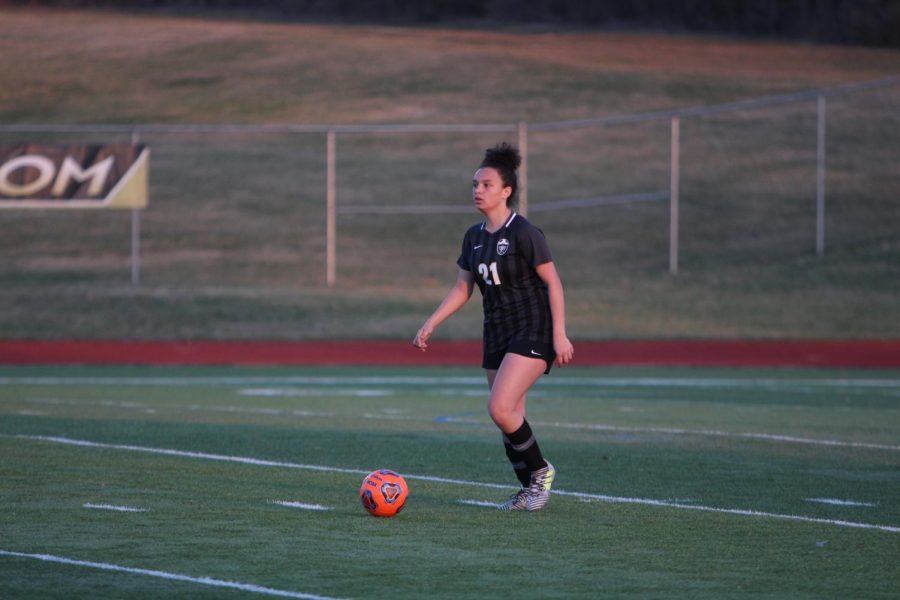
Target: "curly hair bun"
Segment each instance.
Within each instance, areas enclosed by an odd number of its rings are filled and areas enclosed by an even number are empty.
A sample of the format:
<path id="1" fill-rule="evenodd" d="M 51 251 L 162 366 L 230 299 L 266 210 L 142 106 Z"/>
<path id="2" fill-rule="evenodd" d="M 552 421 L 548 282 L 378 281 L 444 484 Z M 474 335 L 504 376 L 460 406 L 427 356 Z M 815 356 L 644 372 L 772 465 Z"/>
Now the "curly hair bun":
<path id="1" fill-rule="evenodd" d="M 506 142 L 502 142 L 486 150 L 484 158 L 480 167 L 490 167 L 503 169 L 515 172 L 520 166 L 522 159 L 518 149 Z"/>

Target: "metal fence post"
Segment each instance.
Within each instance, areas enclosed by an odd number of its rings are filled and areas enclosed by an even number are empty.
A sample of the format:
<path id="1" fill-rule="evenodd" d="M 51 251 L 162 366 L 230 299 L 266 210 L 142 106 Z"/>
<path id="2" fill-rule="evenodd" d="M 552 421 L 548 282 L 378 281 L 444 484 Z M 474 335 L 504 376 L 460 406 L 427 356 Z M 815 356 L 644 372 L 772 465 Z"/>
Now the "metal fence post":
<path id="1" fill-rule="evenodd" d="M 518 212 L 527 218 L 528 206 L 528 154 L 527 123 L 520 121 L 517 128 L 518 138 L 518 145 L 522 161 L 519 169 Z"/>
<path id="2" fill-rule="evenodd" d="M 824 94 L 817 97 L 817 181 L 816 204 L 816 252 L 818 256 L 823 256 L 825 251 L 825 179 L 826 174 L 825 153 L 825 116 L 826 102 Z"/>
<path id="3" fill-rule="evenodd" d="M 140 209 L 136 208 L 131 208 L 131 280 L 132 286 L 140 286 Z M 137 145 L 141 139 L 138 130 L 133 130 L 131 136 L 131 141 L 132 145 Z"/>
<path id="4" fill-rule="evenodd" d="M 326 134 L 326 160 L 327 164 L 326 187 L 326 281 L 327 287 L 333 287 L 336 280 L 336 167 L 335 163 L 336 145 L 336 137 L 334 129 L 329 129 Z"/>
<path id="5" fill-rule="evenodd" d="M 678 270 L 679 248 L 679 175 L 680 133 L 680 120 L 678 116 L 671 118 L 670 180 L 670 246 L 669 269 L 671 274 L 677 274 Z"/>

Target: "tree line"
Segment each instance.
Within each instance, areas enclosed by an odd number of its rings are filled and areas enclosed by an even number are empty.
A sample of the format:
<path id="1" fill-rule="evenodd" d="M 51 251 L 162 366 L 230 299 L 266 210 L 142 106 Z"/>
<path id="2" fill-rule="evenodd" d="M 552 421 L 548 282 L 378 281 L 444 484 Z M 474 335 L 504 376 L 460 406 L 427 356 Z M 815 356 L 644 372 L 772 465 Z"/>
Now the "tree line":
<path id="1" fill-rule="evenodd" d="M 900 47 L 900 0 L 348 0 L 0 0 L 0 5 L 58 6 L 72 8 L 93 7 L 189 14 L 205 14 L 272 19 L 335 21 L 361 23 L 461 23 L 488 26 L 540 24 L 603 29 L 695 32 L 795 39 L 820 42 Z"/>

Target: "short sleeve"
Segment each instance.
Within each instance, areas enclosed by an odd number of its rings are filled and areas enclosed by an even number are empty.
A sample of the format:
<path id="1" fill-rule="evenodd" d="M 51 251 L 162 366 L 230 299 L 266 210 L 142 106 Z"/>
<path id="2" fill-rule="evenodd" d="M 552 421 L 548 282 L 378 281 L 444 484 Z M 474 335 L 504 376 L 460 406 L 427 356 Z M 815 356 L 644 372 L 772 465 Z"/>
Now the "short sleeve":
<path id="1" fill-rule="evenodd" d="M 524 230 L 520 239 L 521 249 L 521 253 L 532 268 L 553 261 L 552 256 L 548 244 L 542 231 L 536 227 L 531 226 Z"/>
<path id="2" fill-rule="evenodd" d="M 471 267 L 469 259 L 471 254 L 466 250 L 470 247 L 469 238 L 469 232 L 467 231 L 463 238 L 460 255 L 456 264 L 462 269 L 466 271 L 471 271 Z"/>

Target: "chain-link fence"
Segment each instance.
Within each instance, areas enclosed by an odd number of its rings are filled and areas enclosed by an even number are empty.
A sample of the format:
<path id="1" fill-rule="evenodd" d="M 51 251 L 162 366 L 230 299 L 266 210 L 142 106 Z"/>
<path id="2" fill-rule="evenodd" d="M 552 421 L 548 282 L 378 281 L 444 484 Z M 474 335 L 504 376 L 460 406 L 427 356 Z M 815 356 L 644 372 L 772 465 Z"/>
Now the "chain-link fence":
<path id="1" fill-rule="evenodd" d="M 131 275 L 152 284 L 221 284 L 281 287 L 391 285 L 399 279 L 413 286 L 426 286 L 451 274 L 464 228 L 480 218 L 470 201 L 470 178 L 485 148 L 503 139 L 518 144 L 525 156 L 521 210 L 546 231 L 570 285 L 600 283 L 608 271 L 669 271 L 759 263 L 863 249 L 876 254 L 900 233 L 900 76 L 878 81 L 734 103 L 580 121 L 465 125 L 283 126 L 151 125 L 0 125 L 0 142 L 76 143 L 138 140 L 152 149 L 150 207 L 141 217 L 109 211 L 2 211 L 1 276 L 106 281 L 121 277 L 132 253 L 142 268 Z"/>

